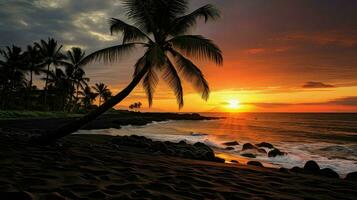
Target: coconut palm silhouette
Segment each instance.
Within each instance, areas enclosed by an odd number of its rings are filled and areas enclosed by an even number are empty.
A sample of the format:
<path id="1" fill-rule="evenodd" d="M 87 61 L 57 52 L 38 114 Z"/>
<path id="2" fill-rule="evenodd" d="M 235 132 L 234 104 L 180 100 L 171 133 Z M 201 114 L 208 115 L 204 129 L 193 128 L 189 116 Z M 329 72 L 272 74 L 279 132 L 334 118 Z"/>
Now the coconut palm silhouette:
<path id="1" fill-rule="evenodd" d="M 94 52 L 85 58 L 85 63 L 97 61 L 103 61 L 106 63 L 111 63 L 116 61 L 139 47 L 143 48 L 145 51 L 144 55 L 136 62 L 133 78 L 127 87 L 104 103 L 100 107 L 81 118 L 65 125 L 54 131 L 39 138 L 39 142 L 48 143 L 70 134 L 96 118 L 120 102 L 131 93 L 132 90 L 142 81 L 150 105 L 151 107 L 154 91 L 159 79 L 158 72 L 161 71 L 164 79 L 173 91 L 176 97 L 180 109 L 184 104 L 182 83 L 179 74 L 192 84 L 201 94 L 203 99 L 207 100 L 210 92 L 208 84 L 202 72 L 188 57 L 212 61 L 218 65 L 222 65 L 223 61 L 221 50 L 210 40 L 200 35 L 190 35 L 186 33 L 197 23 L 198 19 L 202 18 L 206 21 L 213 20 L 219 17 L 219 12 L 213 5 L 206 5 L 188 14 L 184 15 L 188 9 L 188 0 L 124 0 L 123 4 L 126 10 L 126 14 L 128 18 L 133 24 L 133 26 L 119 19 L 113 18 L 110 21 L 110 28 L 111 34 L 123 33 L 123 38 L 122 43 L 117 45 L 102 49 Z"/>

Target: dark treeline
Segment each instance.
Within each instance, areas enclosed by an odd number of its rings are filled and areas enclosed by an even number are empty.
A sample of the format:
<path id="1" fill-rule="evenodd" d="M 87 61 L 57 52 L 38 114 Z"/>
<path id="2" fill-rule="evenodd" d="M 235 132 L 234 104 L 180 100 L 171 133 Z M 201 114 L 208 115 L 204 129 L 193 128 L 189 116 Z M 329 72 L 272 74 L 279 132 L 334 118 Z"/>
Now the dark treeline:
<path id="1" fill-rule="evenodd" d="M 89 84 L 89 80 L 84 70 L 84 66 L 87 65 L 85 52 L 80 48 L 74 47 L 66 52 L 62 51 L 62 45 L 59 45 L 56 40 L 49 38 L 47 41 L 43 40 L 30 45 L 25 49 L 15 46 L 8 46 L 0 50 L 0 109 L 5 110 L 33 110 L 56 111 L 79 112 L 88 111 L 98 106 L 93 104 L 97 98 L 99 106 L 111 97 L 111 93 L 107 86 L 103 83 L 98 83 L 91 87 Z M 42 77 L 36 83 L 43 83 L 42 89 L 35 85 L 35 75 Z"/>

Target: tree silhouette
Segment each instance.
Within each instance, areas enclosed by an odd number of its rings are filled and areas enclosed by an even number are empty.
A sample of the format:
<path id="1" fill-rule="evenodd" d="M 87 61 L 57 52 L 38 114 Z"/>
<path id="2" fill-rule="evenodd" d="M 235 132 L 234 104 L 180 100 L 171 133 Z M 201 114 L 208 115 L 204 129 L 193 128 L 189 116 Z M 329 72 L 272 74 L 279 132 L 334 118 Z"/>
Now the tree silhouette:
<path id="1" fill-rule="evenodd" d="M 203 18 L 207 21 L 219 17 L 219 12 L 211 5 L 206 5 L 186 15 L 188 3 L 186 0 L 124 0 L 123 3 L 126 10 L 126 15 L 135 25 L 131 25 L 119 19 L 112 18 L 110 21 L 110 30 L 112 34 L 123 33 L 123 40 L 121 44 L 102 49 L 92 53 L 85 60 L 86 63 L 95 61 L 114 62 L 131 52 L 134 48 L 141 47 L 145 50 L 144 55 L 135 64 L 134 77 L 128 86 L 97 109 L 85 116 L 61 127 L 52 133 L 39 138 L 39 142 L 46 143 L 52 142 L 77 130 L 89 122 L 105 112 L 120 102 L 129 95 L 141 80 L 149 101 L 149 106 L 151 106 L 155 87 L 158 82 L 158 71 L 163 71 L 163 78 L 173 90 L 180 108 L 184 105 L 183 96 L 183 91 L 180 78 L 179 73 L 185 78 L 192 83 L 195 88 L 201 93 L 203 99 L 207 100 L 209 96 L 209 88 L 202 72 L 188 57 L 213 61 L 213 62 L 220 66 L 223 62 L 221 51 L 212 41 L 200 35 L 191 35 L 187 34 L 191 27 L 195 25 L 198 19 Z"/>

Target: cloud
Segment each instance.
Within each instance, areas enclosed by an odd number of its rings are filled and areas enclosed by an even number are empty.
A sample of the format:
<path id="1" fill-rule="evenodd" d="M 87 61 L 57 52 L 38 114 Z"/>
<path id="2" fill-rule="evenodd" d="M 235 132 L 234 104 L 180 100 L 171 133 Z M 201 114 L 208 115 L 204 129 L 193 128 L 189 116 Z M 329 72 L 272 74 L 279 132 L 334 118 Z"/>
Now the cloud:
<path id="1" fill-rule="evenodd" d="M 330 84 L 326 84 L 322 82 L 317 82 L 309 81 L 311 82 L 307 82 L 301 87 L 309 89 L 320 88 L 332 88 L 336 86 Z"/>
<path id="2" fill-rule="evenodd" d="M 331 105 L 344 106 L 350 106 L 357 107 L 357 96 L 351 96 L 347 97 L 344 97 L 338 98 L 323 102 L 303 103 L 283 103 L 285 102 L 279 103 L 270 102 L 264 103 L 244 103 L 247 105 L 251 105 L 263 108 L 273 108 L 291 106 L 311 106 Z"/>

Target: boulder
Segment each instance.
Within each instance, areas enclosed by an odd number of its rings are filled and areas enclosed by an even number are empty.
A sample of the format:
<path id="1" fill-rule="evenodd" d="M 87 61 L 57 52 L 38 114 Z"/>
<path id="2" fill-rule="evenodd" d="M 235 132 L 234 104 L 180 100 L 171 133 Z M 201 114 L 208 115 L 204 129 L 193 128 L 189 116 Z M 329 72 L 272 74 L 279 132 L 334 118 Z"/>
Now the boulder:
<path id="1" fill-rule="evenodd" d="M 286 154 L 285 152 L 282 152 L 278 149 L 276 148 L 274 149 L 270 151 L 269 150 L 268 157 L 271 157 L 282 156 Z"/>
<path id="2" fill-rule="evenodd" d="M 256 161 L 250 161 L 246 164 L 249 165 L 261 167 L 264 167 L 260 162 Z"/>
<path id="3" fill-rule="evenodd" d="M 230 147 L 226 147 L 225 150 L 230 150 L 228 151 L 233 150 L 234 150 L 234 148 L 229 146 Z"/>
<path id="4" fill-rule="evenodd" d="M 242 148 L 242 152 L 243 151 L 251 149 L 257 149 L 257 147 L 256 147 L 250 143 L 245 143 Z"/>
<path id="5" fill-rule="evenodd" d="M 320 171 L 320 167 L 319 166 L 315 161 L 311 160 L 307 162 L 306 163 L 304 166 L 304 170 L 308 171 L 309 172 L 318 172 Z"/>
<path id="6" fill-rule="evenodd" d="M 261 142 L 263 143 L 256 144 L 256 146 L 261 147 L 270 148 L 268 149 L 272 149 L 275 147 L 271 144 L 266 142 Z"/>
<path id="7" fill-rule="evenodd" d="M 238 163 L 236 164 L 240 163 L 236 160 L 232 160 L 229 162 L 234 163 Z"/>
<path id="8" fill-rule="evenodd" d="M 231 141 L 233 142 L 227 142 L 223 143 L 223 145 L 228 146 L 236 146 L 240 144 L 236 141 Z"/>
<path id="9" fill-rule="evenodd" d="M 280 167 L 278 171 L 284 173 L 288 173 L 289 171 L 289 170 L 283 167 L 281 167 L 281 169 Z"/>
<path id="10" fill-rule="evenodd" d="M 337 173 L 333 170 L 329 168 L 323 168 L 325 169 L 321 169 L 319 172 L 320 175 L 325 177 L 332 178 L 340 178 L 338 174 L 339 173 Z"/>
<path id="11" fill-rule="evenodd" d="M 225 159 L 217 157 L 214 157 L 214 159 L 212 161 L 220 163 L 225 163 Z"/>
<path id="12" fill-rule="evenodd" d="M 182 140 L 177 144 L 184 145 L 188 144 L 185 142 L 187 141 Z"/>
<path id="13" fill-rule="evenodd" d="M 245 154 L 241 154 L 241 156 L 252 158 L 256 158 L 257 157 L 253 154 L 249 153 L 243 153 Z"/>
<path id="14" fill-rule="evenodd" d="M 266 154 L 267 153 L 265 149 L 259 148 L 261 149 L 258 149 L 259 154 L 260 153 L 262 153 Z"/>
<path id="15" fill-rule="evenodd" d="M 357 182 L 357 172 L 352 172 L 348 174 L 347 175 L 345 179 L 348 180 Z"/>
<path id="16" fill-rule="evenodd" d="M 304 173 L 304 169 L 303 169 L 299 167 L 292 167 L 294 168 L 290 169 L 291 172 L 298 173 Z"/>

